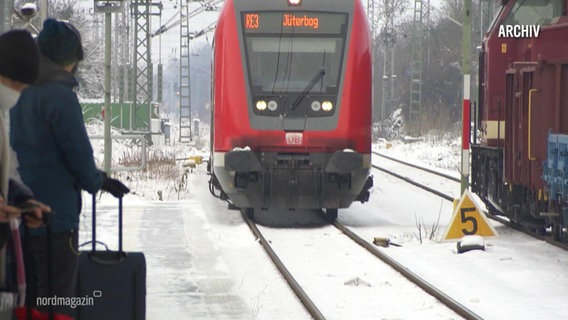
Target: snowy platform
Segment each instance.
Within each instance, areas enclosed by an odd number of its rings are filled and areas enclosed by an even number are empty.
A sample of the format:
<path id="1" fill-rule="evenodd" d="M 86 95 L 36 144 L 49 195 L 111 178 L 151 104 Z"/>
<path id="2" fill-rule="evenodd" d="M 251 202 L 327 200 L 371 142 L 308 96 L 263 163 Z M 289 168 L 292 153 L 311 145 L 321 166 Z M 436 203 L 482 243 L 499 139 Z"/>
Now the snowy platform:
<path id="1" fill-rule="evenodd" d="M 233 290 L 235 285 L 231 275 L 210 232 L 208 224 L 198 203 L 193 202 L 161 203 L 139 203 L 133 206 L 126 198 L 124 221 L 124 246 L 127 251 L 144 251 L 147 262 L 147 319 L 241 319 L 252 318 L 245 302 Z M 117 218 L 116 207 L 110 203 L 98 207 L 98 225 L 101 239 L 116 248 L 116 224 Z M 90 222 L 86 212 L 90 212 L 90 208 L 86 208 L 81 220 L 86 224 L 81 230 L 90 230 Z M 81 232 L 81 242 L 89 238 L 91 232 Z"/>
<path id="2" fill-rule="evenodd" d="M 218 212 L 211 212 L 214 208 L 204 209 L 201 203 L 196 201 L 161 202 L 143 200 L 128 195 L 124 200 L 124 247 L 126 251 L 144 251 L 147 264 L 147 319 L 249 319 L 262 318 L 267 319 L 284 312 L 292 312 L 294 319 L 310 319 L 299 305 L 290 291 L 281 281 L 273 281 L 279 277 L 273 269 L 242 221 L 238 212 L 230 212 L 231 216 L 212 223 L 225 223 L 212 229 L 208 218 L 215 220 Z M 97 208 L 97 238 L 105 242 L 114 251 L 117 247 L 117 209 L 114 199 L 104 194 Z M 90 240 L 91 221 L 90 216 L 90 201 L 85 201 L 81 217 L 80 243 Z M 91 199 L 86 194 L 83 199 Z"/>

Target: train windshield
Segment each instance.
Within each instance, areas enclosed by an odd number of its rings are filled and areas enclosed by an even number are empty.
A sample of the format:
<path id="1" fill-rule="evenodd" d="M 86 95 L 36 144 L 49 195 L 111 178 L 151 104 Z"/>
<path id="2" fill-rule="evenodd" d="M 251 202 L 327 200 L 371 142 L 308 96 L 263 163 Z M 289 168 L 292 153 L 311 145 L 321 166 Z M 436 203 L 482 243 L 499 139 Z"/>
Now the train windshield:
<path id="1" fill-rule="evenodd" d="M 280 13 L 267 13 L 253 14 L 258 18 L 256 28 L 247 28 L 245 23 L 245 45 L 251 89 L 253 94 L 272 93 L 303 92 L 309 85 L 311 93 L 336 93 L 339 84 L 344 50 L 347 17 L 343 14 L 297 14 L 293 16 Z M 317 79 L 317 83 L 310 84 L 322 69 L 326 72 Z M 340 21 L 336 24 L 326 24 L 326 21 Z M 252 14 L 248 14 L 242 17 L 246 20 Z"/>
<path id="2" fill-rule="evenodd" d="M 516 2 L 507 17 L 503 23 L 505 25 L 545 25 L 553 23 L 555 19 L 561 16 L 564 8 L 563 7 L 564 0 L 522 0 Z"/>

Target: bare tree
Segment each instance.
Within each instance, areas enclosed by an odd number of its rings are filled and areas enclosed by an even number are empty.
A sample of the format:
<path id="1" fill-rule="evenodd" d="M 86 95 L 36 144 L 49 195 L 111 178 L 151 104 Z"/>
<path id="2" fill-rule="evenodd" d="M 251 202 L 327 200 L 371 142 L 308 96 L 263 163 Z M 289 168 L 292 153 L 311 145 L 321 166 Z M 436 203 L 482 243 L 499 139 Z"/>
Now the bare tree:
<path id="1" fill-rule="evenodd" d="M 375 84 L 374 89 L 375 95 L 375 119 L 385 120 L 390 112 L 396 107 L 399 94 L 397 90 L 395 81 L 400 71 L 395 69 L 395 47 L 398 39 L 406 36 L 405 33 L 399 31 L 398 27 L 402 20 L 408 7 L 409 0 L 375 0 L 374 4 L 377 8 L 378 18 L 378 31 L 376 35 L 377 38 L 373 39 L 374 47 L 374 56 Z"/>
<path id="2" fill-rule="evenodd" d="M 49 2 L 48 13 L 48 17 L 52 17 L 63 20 L 71 21 L 75 14 L 75 8 L 77 8 L 77 0 L 57 0 Z"/>
<path id="3" fill-rule="evenodd" d="M 103 94 L 103 46 L 96 42 L 95 37 L 98 31 L 98 25 L 94 23 L 93 15 L 92 8 L 87 8 L 78 5 L 78 0 L 49 0 L 48 17 L 66 21 L 74 25 L 80 32 L 85 55 L 85 59 L 81 61 L 76 76 L 80 85 L 78 93 L 80 98 L 89 98 L 91 99 L 102 98 Z"/>

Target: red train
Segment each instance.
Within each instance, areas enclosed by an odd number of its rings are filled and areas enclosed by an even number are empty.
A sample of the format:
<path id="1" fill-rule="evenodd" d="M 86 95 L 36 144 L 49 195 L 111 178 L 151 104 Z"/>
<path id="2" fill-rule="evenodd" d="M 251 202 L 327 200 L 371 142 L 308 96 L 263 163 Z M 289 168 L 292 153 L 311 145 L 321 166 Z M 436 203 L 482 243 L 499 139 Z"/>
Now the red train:
<path id="1" fill-rule="evenodd" d="M 495 213 L 507 216 L 514 222 L 541 232 L 550 231 L 555 239 L 563 237 L 568 220 L 568 155 L 566 148 L 568 137 L 568 49 L 568 0 L 530 1 L 501 0 L 502 7 L 484 40 L 480 57 L 479 110 L 480 143 L 472 146 L 472 190 L 480 195 Z"/>
<path id="2" fill-rule="evenodd" d="M 213 60 L 211 154 L 209 166 L 211 191 L 220 190 L 220 196 L 252 216 L 255 209 L 278 208 L 284 209 L 307 208 L 324 208 L 331 218 L 337 217 L 337 209 L 348 207 L 354 201 L 368 201 L 372 179 L 369 175 L 371 158 L 371 107 L 372 101 L 371 46 L 369 29 L 362 3 L 358 0 L 226 0 L 218 20 L 213 47 Z"/>

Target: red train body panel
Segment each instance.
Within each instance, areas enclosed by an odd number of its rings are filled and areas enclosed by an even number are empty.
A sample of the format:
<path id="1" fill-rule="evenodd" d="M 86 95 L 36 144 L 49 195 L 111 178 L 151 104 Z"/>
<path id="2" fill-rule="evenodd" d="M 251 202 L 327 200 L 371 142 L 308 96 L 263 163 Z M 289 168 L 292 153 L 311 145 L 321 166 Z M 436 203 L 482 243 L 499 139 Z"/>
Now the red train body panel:
<path id="1" fill-rule="evenodd" d="M 568 220 L 566 201 L 558 198 L 556 192 L 552 192 L 546 178 L 549 174 L 546 169 L 551 159 L 550 134 L 568 134 L 568 93 L 565 89 L 568 85 L 568 0 L 541 1 L 526 0 L 522 1 L 502 1 L 503 6 L 484 40 L 480 60 L 480 105 L 479 112 L 481 135 L 480 144 L 472 145 L 472 188 L 491 206 L 514 221 L 526 226 L 543 230 L 552 226 L 554 237 L 559 237 Z M 516 35 L 504 31 L 514 28 L 527 31 Z"/>
<path id="2" fill-rule="evenodd" d="M 506 84 L 504 75 L 512 62 L 560 61 L 567 58 L 565 53 L 568 48 L 568 43 L 562 40 L 566 32 L 564 25 L 567 21 L 568 17 L 561 14 L 562 8 L 557 10 L 560 14 L 547 24 L 540 25 L 539 36 L 522 38 L 510 37 L 500 37 L 499 33 L 501 25 L 512 22 L 512 12 L 515 6 L 520 1 L 504 1 L 508 3 L 501 10 L 493 25 L 487 34 L 483 44 L 483 52 L 481 56 L 482 78 L 480 85 L 480 99 L 483 107 L 480 114 L 482 133 L 481 139 L 484 145 L 493 146 L 502 146 L 505 136 L 505 98 Z M 531 7 L 533 3 L 539 5 L 534 1 L 526 1 L 522 6 L 527 8 Z M 523 25 L 536 26 L 538 21 L 534 21 L 535 24 L 521 24 Z M 560 4 L 564 2 L 560 0 L 556 3 Z"/>
<path id="3" fill-rule="evenodd" d="M 213 185 L 238 208 L 323 208 L 334 209 L 348 206 L 356 199 L 366 202 L 371 182 L 369 177 L 371 142 L 371 48 L 369 31 L 364 10 L 360 1 L 320 0 L 302 1 L 300 6 L 290 6 L 286 0 L 273 1 L 251 0 L 227 0 L 220 15 L 215 35 L 213 59 L 211 172 Z"/>

